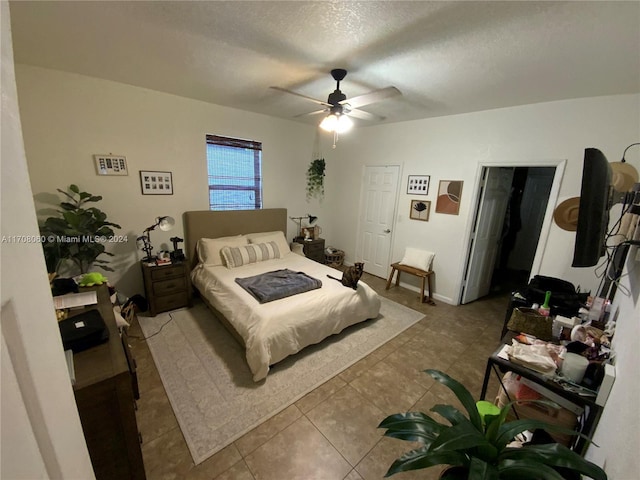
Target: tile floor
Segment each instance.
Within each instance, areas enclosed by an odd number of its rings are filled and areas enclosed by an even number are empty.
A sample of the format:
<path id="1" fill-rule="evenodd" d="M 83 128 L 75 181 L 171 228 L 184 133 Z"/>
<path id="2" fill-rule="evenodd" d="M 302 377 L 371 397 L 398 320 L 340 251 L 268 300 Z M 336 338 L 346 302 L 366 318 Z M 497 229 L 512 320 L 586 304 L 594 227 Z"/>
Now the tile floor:
<path id="1" fill-rule="evenodd" d="M 428 368 L 440 369 L 460 381 L 477 397 L 480 393 L 487 357 L 497 348 L 509 294 L 497 293 L 467 305 L 455 307 L 439 302 L 434 306 L 419 303 L 416 292 L 395 287 L 386 292 L 384 279 L 365 274 L 364 280 L 382 296 L 425 313 L 425 318 L 377 350 L 199 465 L 194 465 L 145 341 L 132 338 L 132 346 L 138 367 L 138 378 L 141 395 L 137 412 L 138 426 L 144 441 L 142 448 L 147 479 L 240 480 L 381 480 L 395 458 L 414 447 L 410 443 L 384 437 L 376 425 L 389 414 L 415 410 L 427 412 L 434 404 L 456 401 L 452 394 L 422 371 Z M 437 479 L 440 468 L 433 468 L 394 475 L 398 480 Z M 488 392 L 497 392 L 497 382 L 493 378 Z M 137 323 L 132 326 L 132 335 L 142 335 Z"/>

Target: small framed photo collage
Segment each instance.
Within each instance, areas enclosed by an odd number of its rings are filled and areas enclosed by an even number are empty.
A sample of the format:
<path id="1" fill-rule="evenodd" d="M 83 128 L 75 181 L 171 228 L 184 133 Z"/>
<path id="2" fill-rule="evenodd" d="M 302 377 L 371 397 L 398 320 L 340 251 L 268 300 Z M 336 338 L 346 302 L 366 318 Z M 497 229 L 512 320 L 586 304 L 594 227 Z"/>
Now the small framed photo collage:
<path id="1" fill-rule="evenodd" d="M 407 185 L 407 194 L 420 195 L 427 195 L 429 190 L 430 175 L 409 175 Z"/>
<path id="2" fill-rule="evenodd" d="M 140 171 L 140 178 L 142 194 L 145 195 L 173 195 L 172 172 L 157 171 Z"/>

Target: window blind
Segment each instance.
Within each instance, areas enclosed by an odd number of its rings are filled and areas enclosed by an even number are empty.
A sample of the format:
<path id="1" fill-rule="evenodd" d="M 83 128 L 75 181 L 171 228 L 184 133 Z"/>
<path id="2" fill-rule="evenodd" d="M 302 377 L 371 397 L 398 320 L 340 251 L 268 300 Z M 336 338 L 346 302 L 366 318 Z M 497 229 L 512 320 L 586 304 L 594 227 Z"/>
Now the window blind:
<path id="1" fill-rule="evenodd" d="M 207 152 L 207 163 L 210 210 L 239 210 L 262 209 L 262 188 L 261 161 L 262 143 L 256 141 L 239 139 L 207 134 L 206 138 Z"/>

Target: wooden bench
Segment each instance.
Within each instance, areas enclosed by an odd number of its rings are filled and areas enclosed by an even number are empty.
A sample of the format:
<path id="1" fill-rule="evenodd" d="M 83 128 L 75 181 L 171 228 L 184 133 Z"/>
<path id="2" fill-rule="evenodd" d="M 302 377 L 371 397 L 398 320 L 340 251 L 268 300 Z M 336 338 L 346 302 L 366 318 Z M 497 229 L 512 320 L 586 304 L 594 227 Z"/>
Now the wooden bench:
<path id="1" fill-rule="evenodd" d="M 435 305 L 432 296 L 432 287 L 431 278 L 434 272 L 432 270 L 426 271 L 416 268 L 398 263 L 391 264 L 392 269 L 386 285 L 386 291 L 390 288 L 394 274 L 397 272 L 395 285 L 398 286 L 400 281 L 400 275 L 402 271 L 421 278 L 421 286 L 420 301 L 423 303 L 427 303 L 431 305 Z M 424 293 L 425 289 L 425 279 L 428 283 L 428 297 L 425 297 Z"/>

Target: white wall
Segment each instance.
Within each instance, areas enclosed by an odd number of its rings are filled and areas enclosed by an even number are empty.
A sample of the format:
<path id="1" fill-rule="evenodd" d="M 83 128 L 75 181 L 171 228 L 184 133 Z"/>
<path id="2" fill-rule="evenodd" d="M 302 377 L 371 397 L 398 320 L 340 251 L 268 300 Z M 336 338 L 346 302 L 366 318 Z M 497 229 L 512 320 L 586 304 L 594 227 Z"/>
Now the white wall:
<path id="1" fill-rule="evenodd" d="M 183 237 L 182 212 L 190 210 L 205 210 L 209 209 L 205 148 L 205 135 L 209 133 L 262 141 L 263 148 L 264 207 L 287 207 L 291 215 L 303 215 L 315 206 L 305 204 L 306 170 L 312 158 L 315 129 L 309 126 L 108 81 L 34 67 L 17 65 L 16 71 L 20 109 L 22 114 L 26 153 L 38 217 L 45 218 L 52 214 L 52 206 L 61 200 L 56 190 L 74 183 L 84 190 L 104 198 L 97 206 L 108 214 L 108 219 L 122 226 L 116 233 L 128 236 L 128 242 L 109 246 L 109 251 L 116 254 L 109 265 L 117 271 L 105 273 L 110 281 L 126 294 L 142 293 L 142 277 L 137 262 L 143 255 L 136 247 L 135 238 L 161 214 L 176 218 L 176 227 L 170 232 L 153 231 L 150 237 L 156 250 L 164 243 L 166 248 L 171 246 L 169 238 L 176 235 Z M 141 195 L 138 170 L 172 171 L 175 193 L 169 196 Z M 96 176 L 92 154 L 110 154 L 126 156 L 129 176 Z M 290 221 L 289 238 L 293 237 L 297 225 Z"/>
<path id="2" fill-rule="evenodd" d="M 616 353 L 616 379 L 594 437 L 594 441 L 600 448 L 591 447 L 587 453 L 587 459 L 604 466 L 611 480 L 624 480 L 637 478 L 640 467 L 638 456 L 640 449 L 640 410 L 637 405 L 640 394 L 640 382 L 638 382 L 638 368 L 640 364 L 640 350 L 637 345 L 640 334 L 640 247 L 631 247 L 612 307 L 613 316 L 618 318 L 616 331 L 612 345 Z"/>
<path id="3" fill-rule="evenodd" d="M 8 3 L 2 0 L 0 8 L 2 58 L 1 159 L 1 232 L 3 239 L 1 246 L 1 334 L 1 437 L 0 478 L 23 479 L 48 478 L 88 479 L 95 478 L 84 439 L 64 356 L 40 245 L 18 240 L 25 236 L 38 236 L 38 231 L 24 151 L 16 91 Z"/>
<path id="4" fill-rule="evenodd" d="M 435 252 L 435 297 L 450 303 L 458 303 L 460 280 L 466 256 L 468 233 L 478 187 L 477 181 L 480 162 L 514 165 L 566 160 L 566 166 L 559 193 L 558 203 L 567 198 L 579 195 L 584 151 L 587 146 L 601 149 L 611 162 L 620 160 L 624 148 L 638 139 L 640 128 L 640 95 L 621 95 L 538 104 L 438 118 L 354 129 L 349 135 L 343 135 L 327 168 L 327 206 L 342 213 L 331 222 L 331 233 L 337 246 L 347 252 L 347 260 L 351 260 L 355 252 L 361 172 L 364 165 L 402 164 L 403 168 L 396 221 L 392 261 L 400 260 L 406 246 L 421 247 Z M 570 267 L 576 233 L 564 231 L 552 223 L 539 274 L 563 278 L 581 286 L 583 290 L 596 290 L 598 282 L 594 275 L 594 269 L 576 269 Z M 457 216 L 434 213 L 439 180 L 464 180 L 460 212 Z M 429 194 L 425 197 L 414 197 L 406 194 L 407 175 L 431 175 Z M 407 218 L 411 198 L 420 198 L 431 201 L 431 213 L 428 223 Z"/>

